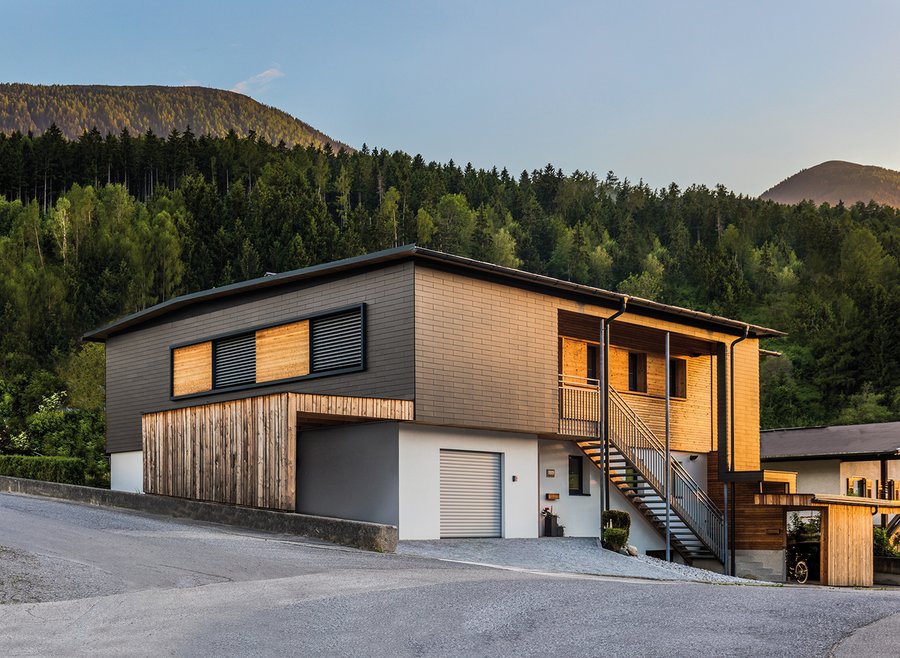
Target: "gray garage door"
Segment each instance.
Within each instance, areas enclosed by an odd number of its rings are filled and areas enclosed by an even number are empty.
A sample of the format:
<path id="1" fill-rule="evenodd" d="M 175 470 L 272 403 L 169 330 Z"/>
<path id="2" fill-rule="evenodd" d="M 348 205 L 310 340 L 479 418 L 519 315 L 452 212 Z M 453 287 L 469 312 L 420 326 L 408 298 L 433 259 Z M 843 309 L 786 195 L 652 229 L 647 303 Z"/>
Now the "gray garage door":
<path id="1" fill-rule="evenodd" d="M 440 526 L 442 538 L 459 537 L 502 537 L 501 492 L 501 455 L 496 453 L 441 450 L 440 455 Z"/>

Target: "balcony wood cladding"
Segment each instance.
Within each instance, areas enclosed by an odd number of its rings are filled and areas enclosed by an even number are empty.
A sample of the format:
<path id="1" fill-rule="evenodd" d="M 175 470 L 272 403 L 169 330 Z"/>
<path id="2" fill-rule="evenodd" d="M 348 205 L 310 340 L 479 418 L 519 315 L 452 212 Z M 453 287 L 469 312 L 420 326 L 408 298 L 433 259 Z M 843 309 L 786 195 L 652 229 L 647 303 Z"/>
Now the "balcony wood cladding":
<path id="1" fill-rule="evenodd" d="M 172 351 L 172 393 L 174 397 L 207 391 L 212 388 L 212 343 L 208 341 L 203 343 L 177 348 Z"/>
<path id="2" fill-rule="evenodd" d="M 256 382 L 260 383 L 309 375 L 309 322 L 305 320 L 256 331 Z"/>

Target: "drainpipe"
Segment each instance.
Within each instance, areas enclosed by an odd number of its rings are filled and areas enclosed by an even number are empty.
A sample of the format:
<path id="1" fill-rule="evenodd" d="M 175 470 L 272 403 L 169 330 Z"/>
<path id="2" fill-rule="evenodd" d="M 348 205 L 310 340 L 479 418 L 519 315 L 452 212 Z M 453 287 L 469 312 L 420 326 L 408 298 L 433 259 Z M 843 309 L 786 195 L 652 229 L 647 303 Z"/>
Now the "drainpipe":
<path id="1" fill-rule="evenodd" d="M 609 397 L 609 351 L 610 325 L 620 316 L 626 312 L 629 297 L 627 295 L 622 298 L 620 309 L 610 317 L 601 322 L 603 366 L 603 394 L 601 395 L 602 407 L 601 407 L 603 451 L 602 462 L 604 466 L 602 470 L 603 479 L 602 484 L 603 498 L 601 511 L 607 511 L 610 507 L 610 488 L 608 472 L 609 454 L 609 432 L 608 419 Z"/>
<path id="2" fill-rule="evenodd" d="M 876 497 L 886 499 L 887 497 L 888 467 L 887 460 L 882 457 L 880 465 L 881 487 L 880 492 L 876 492 Z M 887 528 L 888 522 L 888 515 L 883 513 L 881 516 L 881 526 L 883 529 Z"/>
<path id="3" fill-rule="evenodd" d="M 750 326 L 745 324 L 743 335 L 738 339 L 732 342 L 730 346 L 730 362 L 729 366 L 730 384 L 730 438 L 729 473 L 735 472 L 735 458 L 734 454 L 735 448 L 735 390 L 734 357 L 735 346 L 748 338 Z M 733 535 L 735 534 L 736 515 L 735 494 L 735 485 L 733 481 L 731 483 L 731 519 L 730 528 Z M 730 558 L 731 576 L 735 575 L 735 566 L 736 548 L 733 536 L 732 536 Z M 727 508 L 723 513 L 728 514 Z"/>

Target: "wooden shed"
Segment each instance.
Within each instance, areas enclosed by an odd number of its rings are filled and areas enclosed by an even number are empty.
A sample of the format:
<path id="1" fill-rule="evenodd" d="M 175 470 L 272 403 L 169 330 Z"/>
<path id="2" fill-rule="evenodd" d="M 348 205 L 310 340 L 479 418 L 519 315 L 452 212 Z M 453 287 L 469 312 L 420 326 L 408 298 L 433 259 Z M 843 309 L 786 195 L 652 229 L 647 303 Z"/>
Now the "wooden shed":
<path id="1" fill-rule="evenodd" d="M 821 585 L 872 587 L 874 574 L 873 529 L 873 515 L 900 512 L 900 501 L 895 501 L 839 495 L 780 493 L 764 493 L 755 495 L 755 504 L 780 508 L 779 517 L 784 524 L 785 512 L 789 510 L 819 510 L 822 514 L 821 543 Z"/>

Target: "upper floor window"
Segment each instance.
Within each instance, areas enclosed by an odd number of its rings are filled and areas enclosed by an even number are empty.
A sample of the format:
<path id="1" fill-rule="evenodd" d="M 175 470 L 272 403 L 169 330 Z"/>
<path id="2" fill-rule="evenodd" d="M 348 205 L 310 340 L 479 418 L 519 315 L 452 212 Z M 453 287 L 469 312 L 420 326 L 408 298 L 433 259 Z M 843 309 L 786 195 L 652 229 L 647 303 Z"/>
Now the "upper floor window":
<path id="1" fill-rule="evenodd" d="M 301 378 L 361 370 L 364 366 L 364 305 L 345 310 L 323 314 L 282 324 L 266 326 L 171 348 L 172 378 L 171 395 L 176 397 L 269 384 Z"/>
<path id="2" fill-rule="evenodd" d="M 634 392 L 647 392 L 647 353 L 628 352 L 628 390 Z"/>
<path id="3" fill-rule="evenodd" d="M 682 359 L 670 359 L 670 366 L 669 393 L 671 397 L 687 398 L 687 362 Z"/>

